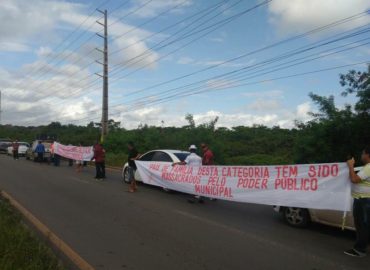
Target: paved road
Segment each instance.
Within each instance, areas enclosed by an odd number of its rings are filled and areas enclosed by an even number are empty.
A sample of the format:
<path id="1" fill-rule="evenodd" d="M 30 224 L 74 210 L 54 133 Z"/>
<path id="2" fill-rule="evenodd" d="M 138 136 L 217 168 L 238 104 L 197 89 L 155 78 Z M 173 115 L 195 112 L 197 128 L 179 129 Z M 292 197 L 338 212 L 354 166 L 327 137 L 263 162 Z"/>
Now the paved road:
<path id="1" fill-rule="evenodd" d="M 353 244 L 353 234 L 317 224 L 308 229 L 302 230 L 287 227 L 272 210 L 269 206 L 242 204 L 220 201 L 208 202 L 204 205 L 189 205 L 182 194 L 167 194 L 159 189 L 147 186 L 140 186 L 139 193 L 133 194 L 126 192 L 127 186 L 120 183 L 119 172 L 108 172 L 108 181 L 100 183 L 93 180 L 93 170 L 89 167 L 79 174 L 65 165 L 58 168 L 22 160 L 15 161 L 5 156 L 0 156 L 0 187 L 21 203 L 92 265 L 97 269 L 117 270 L 122 269 L 159 269 L 163 270 L 200 269 L 224 270 L 243 269 L 308 269 L 312 270 L 349 269 L 370 269 L 370 257 L 360 259 L 344 256 L 342 252 Z"/>

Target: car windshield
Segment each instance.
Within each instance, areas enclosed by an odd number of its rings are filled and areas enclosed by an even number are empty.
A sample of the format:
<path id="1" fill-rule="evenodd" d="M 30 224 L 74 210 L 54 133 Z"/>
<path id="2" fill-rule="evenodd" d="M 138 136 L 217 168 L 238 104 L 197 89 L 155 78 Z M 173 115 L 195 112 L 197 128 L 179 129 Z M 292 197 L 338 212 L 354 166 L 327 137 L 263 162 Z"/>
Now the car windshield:
<path id="1" fill-rule="evenodd" d="M 174 154 L 180 161 L 184 161 L 187 157 L 189 154 L 190 153 L 174 153 Z"/>

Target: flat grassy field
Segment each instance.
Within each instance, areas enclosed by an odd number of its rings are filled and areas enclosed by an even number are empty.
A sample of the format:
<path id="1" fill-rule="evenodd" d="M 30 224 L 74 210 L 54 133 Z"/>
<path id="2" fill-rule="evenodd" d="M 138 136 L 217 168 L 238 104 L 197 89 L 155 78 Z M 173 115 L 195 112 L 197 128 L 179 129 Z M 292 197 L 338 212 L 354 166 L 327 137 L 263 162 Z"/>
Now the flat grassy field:
<path id="1" fill-rule="evenodd" d="M 50 249 L 31 232 L 22 222 L 20 214 L 17 213 L 5 199 L 0 196 L 0 270 L 60 270 L 64 269 L 59 261 Z"/>

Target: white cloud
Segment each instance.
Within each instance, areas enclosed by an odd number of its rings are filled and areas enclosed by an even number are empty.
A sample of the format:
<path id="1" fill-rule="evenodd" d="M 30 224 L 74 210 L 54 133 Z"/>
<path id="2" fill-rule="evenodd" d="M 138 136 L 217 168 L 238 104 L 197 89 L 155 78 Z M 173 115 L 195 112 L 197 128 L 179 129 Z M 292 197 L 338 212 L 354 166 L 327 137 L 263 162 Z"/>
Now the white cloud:
<path id="1" fill-rule="evenodd" d="M 0 51 L 11 52 L 25 52 L 30 50 L 29 46 L 26 45 L 21 43 L 14 42 L 10 42 L 0 41 Z"/>
<path id="2" fill-rule="evenodd" d="M 309 102 L 305 102 L 292 109 L 281 109 L 280 104 L 270 103 L 270 105 L 276 106 L 276 110 L 256 110 L 252 112 L 242 110 L 232 113 L 223 113 L 225 112 L 211 110 L 200 113 L 192 114 L 197 125 L 209 122 L 219 116 L 217 126 L 231 128 L 237 126 L 252 126 L 256 124 L 271 127 L 278 125 L 283 128 L 292 128 L 295 124 L 295 120 L 305 122 L 311 119 L 307 113 L 311 110 L 311 105 Z M 157 126 L 161 126 L 161 121 L 163 120 L 166 126 L 173 126 L 180 127 L 186 125 L 185 114 L 190 112 L 185 108 L 180 111 L 170 111 L 164 106 L 157 106 L 145 107 L 141 109 L 127 111 L 130 107 L 122 106 L 115 111 L 126 111 L 114 117 L 115 121 L 120 121 L 125 128 L 132 129 L 136 128 L 141 124 L 145 124 Z"/>
<path id="3" fill-rule="evenodd" d="M 49 38 L 49 35 L 55 27 L 57 23 L 64 14 L 74 13 L 82 8 L 83 5 L 71 3 L 70 2 L 37 0 L 30 1 L 26 0 L 1 0 L 0 17 L 1 24 L 0 31 L 0 43 L 6 42 L 19 43 L 31 42 L 33 40 Z"/>
<path id="4" fill-rule="evenodd" d="M 311 103 L 309 102 L 304 102 L 306 103 L 299 104 L 296 109 L 296 114 L 297 120 L 304 121 L 310 120 L 312 118 L 307 114 L 312 111 Z"/>
<path id="5" fill-rule="evenodd" d="M 269 5 L 269 11 L 271 15 L 270 20 L 271 23 L 276 26 L 279 32 L 285 34 L 293 32 L 301 32 L 331 23 L 332 22 L 366 11 L 370 8 L 370 2 L 367 0 L 353 0 L 349 1 L 345 0 L 341 1 L 335 0 L 284 0 L 274 0 Z M 337 30 L 350 29 L 357 26 L 365 24 L 370 22 L 370 16 L 366 16 L 359 19 L 347 22 L 337 27 Z"/>
<path id="6" fill-rule="evenodd" d="M 52 49 L 48 47 L 42 46 L 40 47 L 36 50 L 36 52 L 37 56 L 42 57 L 47 57 L 51 55 L 52 53 Z"/>
<path id="7" fill-rule="evenodd" d="M 112 65 L 118 65 L 127 66 L 131 68 L 136 68 L 140 67 L 154 69 L 157 65 L 157 61 L 159 58 L 159 54 L 147 47 L 147 46 L 144 42 L 140 42 L 137 38 L 133 37 L 129 37 L 131 38 L 119 39 L 115 40 L 114 42 L 116 49 L 114 50 L 122 50 L 113 57 L 111 61 Z M 136 44 L 133 46 L 129 45 Z"/>

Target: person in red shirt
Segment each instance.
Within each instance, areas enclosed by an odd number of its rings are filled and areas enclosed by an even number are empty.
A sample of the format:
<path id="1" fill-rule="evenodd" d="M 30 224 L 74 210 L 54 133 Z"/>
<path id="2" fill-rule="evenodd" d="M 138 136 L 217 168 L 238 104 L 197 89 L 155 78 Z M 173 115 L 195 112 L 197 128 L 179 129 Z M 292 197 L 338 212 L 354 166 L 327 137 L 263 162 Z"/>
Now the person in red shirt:
<path id="1" fill-rule="evenodd" d="M 94 147 L 93 149 L 94 151 L 94 155 L 92 159 L 93 160 L 95 160 L 96 174 L 95 179 L 100 180 L 106 178 L 105 173 L 105 150 L 102 145 L 98 142 L 97 142 Z"/>
<path id="2" fill-rule="evenodd" d="M 15 140 L 15 142 L 13 142 L 12 146 L 13 156 L 14 160 L 18 160 L 19 158 L 19 145 L 18 140 Z"/>
<path id="3" fill-rule="evenodd" d="M 205 166 L 214 165 L 214 156 L 213 152 L 209 149 L 208 145 L 204 143 L 202 143 L 201 146 L 203 152 L 202 165 Z"/>
<path id="4" fill-rule="evenodd" d="M 201 146 L 202 152 L 203 150 L 202 165 L 205 166 L 209 166 L 214 165 L 214 156 L 213 152 L 209 149 L 208 145 L 204 143 L 202 143 Z M 216 199 L 212 198 L 209 199 L 212 201 L 216 201 Z"/>

